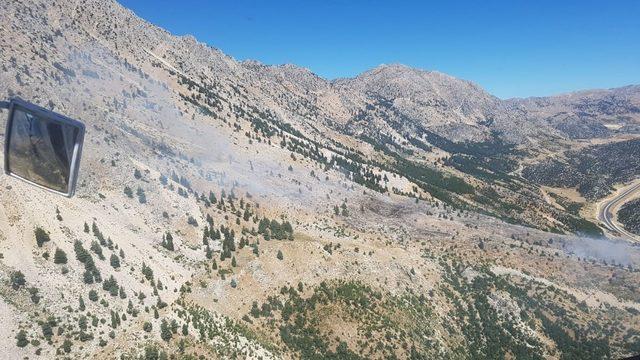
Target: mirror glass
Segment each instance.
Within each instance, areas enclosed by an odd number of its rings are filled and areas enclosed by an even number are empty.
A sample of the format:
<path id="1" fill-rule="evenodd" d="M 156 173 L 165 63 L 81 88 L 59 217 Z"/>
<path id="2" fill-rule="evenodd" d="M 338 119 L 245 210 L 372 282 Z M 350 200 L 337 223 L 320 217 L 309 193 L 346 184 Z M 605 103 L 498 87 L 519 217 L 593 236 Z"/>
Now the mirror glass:
<path id="1" fill-rule="evenodd" d="M 8 172 L 24 179 L 58 192 L 66 194 L 72 192 L 69 186 L 71 179 L 74 151 L 80 131 L 76 126 L 45 117 L 40 117 L 20 107 L 15 107 L 10 125 L 8 143 L 6 150 L 8 163 L 6 165 Z"/>

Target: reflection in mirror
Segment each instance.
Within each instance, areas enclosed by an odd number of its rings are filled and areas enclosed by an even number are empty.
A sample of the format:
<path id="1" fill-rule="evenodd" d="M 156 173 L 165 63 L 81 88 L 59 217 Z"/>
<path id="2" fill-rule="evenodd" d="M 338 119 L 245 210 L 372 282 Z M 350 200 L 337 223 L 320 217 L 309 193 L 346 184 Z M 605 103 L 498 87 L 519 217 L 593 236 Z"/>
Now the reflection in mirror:
<path id="1" fill-rule="evenodd" d="M 13 112 L 10 130 L 10 135 L 8 147 L 8 161 L 7 168 L 10 173 L 37 184 L 65 194 L 71 192 L 69 188 L 71 169 L 75 146 L 80 132 L 78 127 L 60 122 L 47 118 L 39 117 L 17 106 Z"/>

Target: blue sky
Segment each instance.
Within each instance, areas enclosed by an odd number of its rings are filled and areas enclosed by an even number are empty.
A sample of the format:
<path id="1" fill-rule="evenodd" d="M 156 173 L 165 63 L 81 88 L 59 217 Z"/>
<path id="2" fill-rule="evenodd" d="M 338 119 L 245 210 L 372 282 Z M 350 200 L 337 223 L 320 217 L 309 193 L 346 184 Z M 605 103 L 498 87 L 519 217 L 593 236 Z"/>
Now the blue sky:
<path id="1" fill-rule="evenodd" d="M 267 64 L 293 63 L 305 67 L 324 78 L 350 77 L 383 63 L 401 63 L 427 70 L 436 70 L 477 83 L 493 94 L 502 98 L 548 95 L 583 89 L 616 87 L 631 84 L 640 84 L 640 0 L 574 1 L 521 0 L 503 1 L 442 1 L 314 0 L 284 1 L 234 0 L 216 1 L 194 0 L 117 0 L 141 17 L 178 35 L 190 34 L 239 60 L 255 59 Z"/>

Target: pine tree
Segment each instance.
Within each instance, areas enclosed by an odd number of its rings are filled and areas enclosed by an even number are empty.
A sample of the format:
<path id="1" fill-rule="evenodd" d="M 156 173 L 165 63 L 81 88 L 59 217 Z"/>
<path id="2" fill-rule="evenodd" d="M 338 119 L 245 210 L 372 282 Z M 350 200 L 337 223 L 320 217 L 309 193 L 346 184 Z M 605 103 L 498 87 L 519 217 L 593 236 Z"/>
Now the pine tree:
<path id="1" fill-rule="evenodd" d="M 204 246 L 208 246 L 209 244 L 208 234 L 204 233 L 206 234 L 203 234 L 203 244 Z M 206 230 L 206 225 L 205 228 Z"/>
<path id="2" fill-rule="evenodd" d="M 252 305 L 252 308 L 250 312 L 251 314 L 254 318 L 258 318 L 260 315 L 260 311 L 258 307 L 258 305 L 256 301 L 254 301 Z"/>
<path id="3" fill-rule="evenodd" d="M 150 281 L 153 279 L 153 270 L 149 267 L 143 262 L 142 267 L 142 272 L 146 279 Z"/>
<path id="4" fill-rule="evenodd" d="M 90 229 L 87 223 L 85 221 L 84 223 L 84 231 L 85 233 L 89 233 L 90 231 Z"/>
<path id="5" fill-rule="evenodd" d="M 147 202 L 146 199 L 146 195 L 144 191 L 145 190 L 140 187 L 138 187 L 137 192 L 138 199 L 141 204 L 145 204 Z"/>
<path id="6" fill-rule="evenodd" d="M 87 318 L 85 315 L 81 315 L 78 320 L 78 325 L 81 330 L 86 330 L 87 328 Z"/>
<path id="7" fill-rule="evenodd" d="M 24 275 L 21 271 L 18 271 L 11 273 L 11 284 L 13 289 L 16 290 L 22 286 L 24 286 L 26 282 Z"/>
<path id="8" fill-rule="evenodd" d="M 169 325 L 166 320 L 163 319 L 161 323 L 160 330 L 161 337 L 163 340 L 168 342 L 172 337 L 172 333 L 170 328 Z"/>
<path id="9" fill-rule="evenodd" d="M 41 326 L 42 332 L 45 339 L 50 340 L 53 335 L 53 331 L 51 325 L 50 326 L 49 322 L 44 322 Z"/>
<path id="10" fill-rule="evenodd" d="M 118 313 L 112 310 L 111 313 L 111 325 L 114 329 L 121 325 L 121 321 L 120 317 Z"/>
<path id="11" fill-rule="evenodd" d="M 43 247 L 44 243 L 50 241 L 50 237 L 48 232 L 46 232 L 43 228 L 39 227 L 36 227 L 34 231 L 35 236 L 38 247 Z"/>
<path id="12" fill-rule="evenodd" d="M 231 263 L 232 267 L 236 267 L 237 265 L 236 259 L 234 255 L 232 258 L 232 259 Z"/>
<path id="13" fill-rule="evenodd" d="M 172 237 L 171 233 L 167 231 L 166 235 L 167 236 L 163 235 L 163 241 L 162 246 L 168 250 L 170 251 L 174 251 L 173 237 Z"/>
<path id="14" fill-rule="evenodd" d="M 110 265 L 114 268 L 118 268 L 122 265 L 120 265 L 120 261 L 119 257 L 115 254 L 111 254 L 110 259 Z"/>
<path id="15" fill-rule="evenodd" d="M 31 287 L 27 289 L 30 294 L 30 299 L 33 303 L 38 304 L 41 298 L 38 294 L 39 293 L 39 289 L 35 287 Z"/>
<path id="16" fill-rule="evenodd" d="M 26 333 L 24 330 L 20 330 L 16 336 L 17 343 L 15 344 L 19 347 L 22 348 L 28 345 L 29 343 L 28 339 L 27 338 Z"/>
<path id="17" fill-rule="evenodd" d="M 103 254 L 101 244 L 96 241 L 92 241 L 90 248 L 98 257 L 100 260 L 104 260 L 105 259 Z"/>
<path id="18" fill-rule="evenodd" d="M 278 250 L 277 257 L 278 260 L 283 260 L 283 254 L 281 250 Z"/>
<path id="19" fill-rule="evenodd" d="M 85 270 L 85 271 L 83 274 L 83 280 L 85 284 L 92 284 L 94 281 L 94 277 L 90 270 Z"/>
<path id="20" fill-rule="evenodd" d="M 132 189 L 128 186 L 125 186 L 123 191 L 125 195 L 129 198 L 133 198 L 133 193 Z"/>
<path id="21" fill-rule="evenodd" d="M 86 263 L 88 258 L 90 258 L 90 256 L 84 248 L 79 240 L 75 240 L 74 245 L 74 250 L 76 254 L 76 259 L 82 263 Z"/>
<path id="22" fill-rule="evenodd" d="M 167 185 L 168 183 L 168 178 L 166 176 L 161 174 L 159 178 L 159 182 L 160 181 L 162 185 Z"/>
<path id="23" fill-rule="evenodd" d="M 346 203 L 343 203 L 341 206 L 341 210 L 342 216 L 349 216 L 349 214 Z"/>
<path id="24" fill-rule="evenodd" d="M 108 279 L 103 282 L 103 290 L 109 291 L 110 295 L 114 297 L 118 295 L 119 291 L 119 287 L 115 279 L 112 274 Z"/>
<path id="25" fill-rule="evenodd" d="M 62 349 L 68 354 L 71 352 L 71 348 L 73 343 L 69 339 L 65 339 L 62 345 Z"/>
<path id="26" fill-rule="evenodd" d="M 54 263 L 57 264 L 66 264 L 67 262 L 67 257 L 65 252 L 59 248 L 56 248 L 56 250 L 54 256 Z"/>
<path id="27" fill-rule="evenodd" d="M 80 296 L 79 299 L 79 310 L 81 311 L 85 311 L 86 307 L 82 296 Z"/>

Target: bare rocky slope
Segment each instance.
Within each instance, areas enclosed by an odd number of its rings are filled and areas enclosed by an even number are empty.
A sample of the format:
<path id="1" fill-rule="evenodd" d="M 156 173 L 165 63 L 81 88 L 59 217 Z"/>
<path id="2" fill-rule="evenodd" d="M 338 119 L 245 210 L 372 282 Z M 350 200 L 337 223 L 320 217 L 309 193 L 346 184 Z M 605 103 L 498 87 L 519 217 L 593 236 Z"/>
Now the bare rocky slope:
<path id="1" fill-rule="evenodd" d="M 351 79 L 327 80 L 294 65 L 266 66 L 254 61 L 239 62 L 189 36 L 180 38 L 144 21 L 114 1 L 9 0 L 0 15 L 0 96 L 24 98 L 87 123 L 87 132 L 77 195 L 69 200 L 6 177 L 0 179 L 0 350 L 9 358 L 350 358 L 617 358 L 640 353 L 640 248 L 624 241 L 604 238 L 588 211 L 591 201 L 574 194 L 577 184 L 551 184 L 546 176 L 527 177 L 528 170 L 554 159 L 573 167 L 577 149 L 614 145 L 636 140 L 640 119 L 640 89 L 634 86 L 544 98 L 500 100 L 470 82 L 399 65 L 384 65 Z M 628 178 L 638 173 L 628 168 L 618 170 Z"/>

